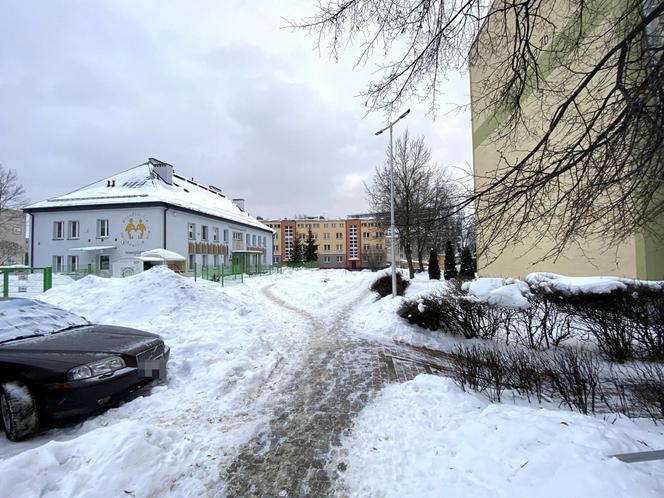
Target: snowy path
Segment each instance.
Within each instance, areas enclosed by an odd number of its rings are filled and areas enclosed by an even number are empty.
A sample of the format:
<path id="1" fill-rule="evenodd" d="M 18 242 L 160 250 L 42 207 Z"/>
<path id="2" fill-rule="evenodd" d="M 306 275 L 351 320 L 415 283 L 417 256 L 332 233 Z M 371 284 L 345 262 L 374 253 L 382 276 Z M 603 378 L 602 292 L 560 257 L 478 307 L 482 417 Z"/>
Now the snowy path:
<path id="1" fill-rule="evenodd" d="M 298 315 L 311 331 L 302 356 L 292 371 L 283 372 L 288 378 L 284 391 L 273 399 L 271 420 L 268 428 L 243 447 L 238 456 L 227 472 L 228 494 L 234 496 L 321 496 L 329 494 L 331 482 L 325 467 L 330 449 L 339 445 L 342 432 L 348 429 L 351 421 L 368 401 L 371 393 L 381 385 L 385 375 L 379 371 L 385 365 L 379 360 L 376 346 L 346 333 L 349 314 L 356 303 L 368 298 L 366 291 L 353 295 L 332 317 L 331 323 L 327 323 L 320 317 L 286 302 L 275 293 L 272 285 L 263 290 L 263 294 L 274 304 Z"/>
<path id="2" fill-rule="evenodd" d="M 404 345 L 390 345 L 366 340 L 353 332 L 350 318 L 356 306 L 374 299 L 365 285 L 342 293 L 318 312 L 305 310 L 286 301 L 278 293 L 279 286 L 273 284 L 262 289 L 262 293 L 271 304 L 296 315 L 309 330 L 307 343 L 291 365 L 281 364 L 278 377 L 285 377 L 283 390 L 272 398 L 269 408 L 271 412 L 269 425 L 241 449 L 237 457 L 226 472 L 227 487 L 225 491 L 228 496 L 325 496 L 342 493 L 334 488 L 334 478 L 345 469 L 341 452 L 341 437 L 349 434 L 353 420 L 381 387 L 389 380 L 408 380 L 423 372 L 423 368 L 406 360 L 404 369 L 392 360 L 397 357 L 416 358 L 430 360 L 425 353 Z"/>

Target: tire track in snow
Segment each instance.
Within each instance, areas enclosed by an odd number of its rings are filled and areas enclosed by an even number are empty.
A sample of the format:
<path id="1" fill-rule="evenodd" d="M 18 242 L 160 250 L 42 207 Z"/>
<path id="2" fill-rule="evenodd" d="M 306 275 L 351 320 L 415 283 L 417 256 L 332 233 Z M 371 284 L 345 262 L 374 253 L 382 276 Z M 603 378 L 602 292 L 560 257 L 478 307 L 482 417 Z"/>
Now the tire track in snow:
<path id="1" fill-rule="evenodd" d="M 324 496 L 331 493 L 335 470 L 326 468 L 331 449 L 340 446 L 340 437 L 350 429 L 353 418 L 369 400 L 372 394 L 382 383 L 385 377 L 381 372 L 381 363 L 374 344 L 347 333 L 348 319 L 354 307 L 365 299 L 370 292 L 364 288 L 361 293 L 354 293 L 334 315 L 330 325 L 326 325 L 311 313 L 288 303 L 273 292 L 273 284 L 260 290 L 271 303 L 300 316 L 311 330 L 301 361 L 287 361 L 280 363 L 279 372 L 273 372 L 272 377 L 287 377 L 283 383 L 272 380 L 273 385 L 285 385 L 271 402 L 271 420 L 268 428 L 242 447 L 236 459 L 225 472 L 226 486 L 223 492 L 229 496 Z"/>

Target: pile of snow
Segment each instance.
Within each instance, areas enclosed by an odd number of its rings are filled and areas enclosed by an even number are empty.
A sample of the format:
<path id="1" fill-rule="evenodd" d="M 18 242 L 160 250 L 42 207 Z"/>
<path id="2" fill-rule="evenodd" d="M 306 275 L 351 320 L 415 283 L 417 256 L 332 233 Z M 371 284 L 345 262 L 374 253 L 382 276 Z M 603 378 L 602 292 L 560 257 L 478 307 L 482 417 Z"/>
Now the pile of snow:
<path id="1" fill-rule="evenodd" d="M 466 282 L 462 285 L 462 289 L 466 291 L 471 295 L 482 301 L 499 306 L 524 309 L 531 307 L 527 297 L 530 293 L 528 286 L 525 282 L 510 278 L 505 279 L 501 278 L 479 278 L 470 282 Z"/>
<path id="2" fill-rule="evenodd" d="M 546 292 L 560 292 L 568 296 L 582 294 L 601 294 L 610 293 L 617 290 L 640 289 L 652 291 L 664 291 L 664 281 L 653 281 L 635 280 L 626 278 L 605 276 L 591 277 L 572 277 L 559 275 L 554 273 L 539 272 L 530 274 L 526 277 L 526 281 L 532 288 Z"/>
<path id="3" fill-rule="evenodd" d="M 77 427 L 53 429 L 32 440 L 13 444 L 0 437 L 0 481 L 7 496 L 209 496 L 219 489 L 220 471 L 232 459 L 237 447 L 249 440 L 267 419 L 257 408 L 248 413 L 247 406 L 264 394 L 265 384 L 275 366 L 283 357 L 296 350 L 306 331 L 301 326 L 284 334 L 277 317 L 262 312 L 262 303 L 248 285 L 226 289 L 215 283 L 190 281 L 163 267 L 157 267 L 125 279 L 106 279 L 90 276 L 70 285 L 55 288 L 39 297 L 45 301 L 83 315 L 93 322 L 133 327 L 160 334 L 172 349 L 167 384 L 155 387 L 150 393 L 87 420 Z"/>
<path id="4" fill-rule="evenodd" d="M 664 467 L 658 462 L 626 464 L 608 456 L 613 454 L 636 451 L 645 451 L 664 447 L 664 435 L 661 428 L 651 425 L 641 425 L 624 418 L 608 421 L 569 412 L 489 403 L 483 396 L 461 391 L 451 379 L 421 374 L 411 382 L 389 385 L 357 417 L 352 434 L 345 439 L 342 454 L 331 461 L 331 466 L 337 470 L 341 458 L 348 466 L 341 479 L 349 496 L 413 497 L 549 497 L 554 498 L 574 496 L 616 498 L 627 496 L 660 497 L 664 495 Z"/>

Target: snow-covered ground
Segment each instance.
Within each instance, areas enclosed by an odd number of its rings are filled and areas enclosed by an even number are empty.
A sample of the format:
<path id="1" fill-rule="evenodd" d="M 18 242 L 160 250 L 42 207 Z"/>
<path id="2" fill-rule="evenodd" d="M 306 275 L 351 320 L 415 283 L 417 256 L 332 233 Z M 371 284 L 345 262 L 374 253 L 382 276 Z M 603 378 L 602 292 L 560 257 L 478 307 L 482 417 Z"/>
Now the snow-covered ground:
<path id="1" fill-rule="evenodd" d="M 609 456 L 618 453 L 664 448 L 664 436 L 661 429 L 622 418 L 600 419 L 565 411 L 490 403 L 483 396 L 461 391 L 451 379 L 421 374 L 411 382 L 390 385 L 382 391 L 375 401 L 361 412 L 349 437 L 343 442 L 347 455 L 347 469 L 342 479 L 348 494 L 359 497 L 469 497 L 542 498 L 579 497 L 662 497 L 664 492 L 664 470 L 661 461 L 627 464 Z"/>
<path id="2" fill-rule="evenodd" d="M 378 298 L 363 292 L 378 275 L 367 272 L 288 270 L 283 274 L 246 279 L 244 284 L 226 288 L 212 282 L 182 278 L 162 267 L 124 279 L 88 278 L 51 290 L 39 298 L 83 315 L 95 322 L 129 326 L 159 333 L 172 348 L 168 382 L 138 398 L 75 425 L 49 430 L 30 441 L 12 444 L 0 438 L 0 479 L 3 496 L 38 497 L 87 496 L 224 496 L 224 473 L 241 448 L 260 431 L 269 430 L 270 407 L 279 402 L 288 372 L 297 372 L 316 323 L 329 327 L 353 301 L 353 313 L 346 321 L 350 334 L 381 344 L 402 341 L 407 343 L 445 349 L 458 340 L 409 325 L 394 313 L 403 299 Z M 609 457 L 612 453 L 664 448 L 663 428 L 644 421 L 583 416 L 563 410 L 509 404 L 492 404 L 480 395 L 463 392 L 448 379 L 423 375 L 410 382 L 387 386 L 362 410 L 343 440 L 344 469 L 339 492 L 351 496 L 524 496 L 643 497 L 664 495 L 664 469 L 661 463 L 625 464 Z M 425 274 L 418 274 L 407 292 L 408 298 L 446 289 L 445 282 L 430 282 Z"/>
<path id="3" fill-rule="evenodd" d="M 263 312 L 254 290 L 248 284 L 227 289 L 213 283 L 190 281 L 162 267 L 124 279 L 105 279 L 89 276 L 71 285 L 58 287 L 41 296 L 43 300 L 83 315 L 94 322 L 135 327 L 162 335 L 172 349 L 168 383 L 154 388 L 149 396 L 141 397 L 76 426 L 51 430 L 30 441 L 16 444 L 0 438 L 0 478 L 5 496 L 118 496 L 208 495 L 219 486 L 219 469 L 233 457 L 235 448 L 251 437 L 265 415 L 252 407 L 271 371 L 282 356 L 295 353 L 305 329 L 291 328 L 285 335 L 278 319 Z"/>

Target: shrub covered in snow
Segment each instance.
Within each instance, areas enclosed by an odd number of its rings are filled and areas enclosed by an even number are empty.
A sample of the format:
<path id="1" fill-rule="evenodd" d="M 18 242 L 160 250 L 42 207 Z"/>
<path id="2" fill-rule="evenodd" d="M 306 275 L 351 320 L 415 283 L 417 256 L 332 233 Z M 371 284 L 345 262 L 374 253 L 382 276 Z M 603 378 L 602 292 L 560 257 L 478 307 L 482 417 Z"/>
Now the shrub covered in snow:
<path id="1" fill-rule="evenodd" d="M 382 298 L 392 294 L 392 287 L 391 272 L 385 272 L 378 277 L 373 283 L 370 288 L 373 292 L 377 292 Z M 410 283 L 410 281 L 403 279 L 400 272 L 398 270 L 396 274 L 397 291 L 397 295 L 403 296 Z"/>
<path id="2" fill-rule="evenodd" d="M 584 278 L 583 292 L 573 290 L 569 281 L 563 286 L 544 279 L 528 278 L 529 283 L 513 279 L 483 278 L 452 287 L 450 292 L 440 292 L 404 302 L 398 314 L 410 322 L 431 330 L 438 330 L 468 338 L 494 339 L 498 337 L 507 344 L 511 342 L 537 349 L 546 349 L 557 346 L 570 339 L 590 340 L 610 361 L 621 362 L 634 359 L 664 362 L 664 287 L 657 282 L 640 282 L 618 279 L 614 286 L 603 279 L 600 285 L 589 285 Z"/>
<path id="3" fill-rule="evenodd" d="M 539 402 L 546 398 L 560 399 L 565 406 L 584 414 L 595 413 L 602 396 L 599 359 L 593 353 L 569 348 L 560 349 L 552 353 L 515 348 L 501 349 L 474 345 L 472 346 L 457 346 L 452 357 L 452 367 L 453 377 L 462 388 L 468 387 L 476 391 L 486 393 L 491 400 L 500 401 L 504 391 L 510 389 L 530 400 L 535 399 Z"/>

